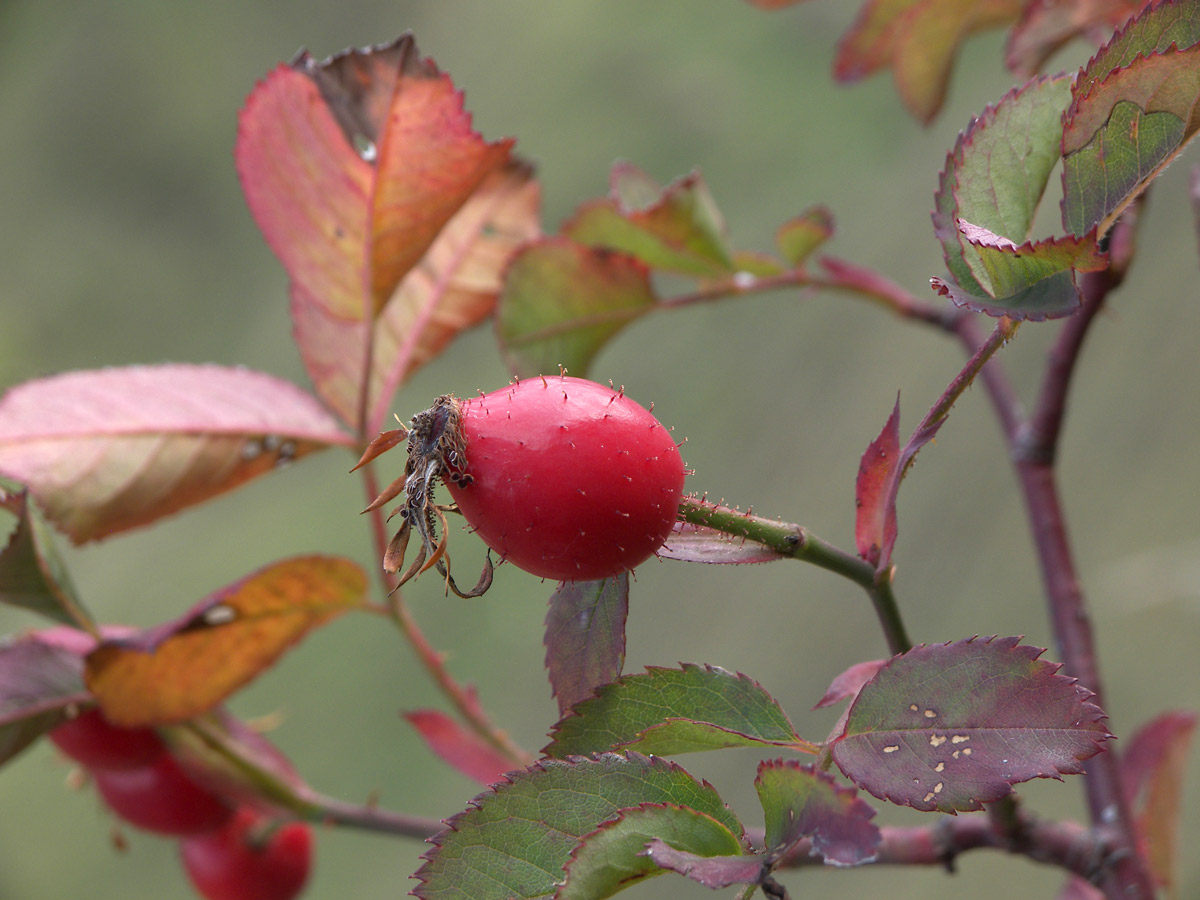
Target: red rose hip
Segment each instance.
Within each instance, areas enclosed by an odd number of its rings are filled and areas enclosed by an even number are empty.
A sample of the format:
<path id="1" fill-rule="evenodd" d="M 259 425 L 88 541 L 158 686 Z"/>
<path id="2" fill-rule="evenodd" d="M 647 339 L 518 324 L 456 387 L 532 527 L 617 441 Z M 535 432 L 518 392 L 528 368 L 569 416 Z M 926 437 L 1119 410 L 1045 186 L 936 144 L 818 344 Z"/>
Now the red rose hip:
<path id="1" fill-rule="evenodd" d="M 525 380 L 495 392 L 461 401 L 460 419 L 465 445 L 465 465 L 452 466 L 452 471 L 470 476 L 446 484 L 461 513 L 486 544 L 508 561 L 533 574 L 561 580 L 589 580 L 611 576 L 636 567 L 663 545 L 675 521 L 686 473 L 678 449 L 668 430 L 648 411 L 618 390 L 582 379 L 558 376 Z"/>
<path id="2" fill-rule="evenodd" d="M 264 836 L 254 833 L 266 823 L 261 816 L 249 809 L 242 809 L 223 827 L 214 831 L 186 838 L 180 842 L 180 853 L 184 867 L 197 891 L 208 900 L 291 900 L 302 891 L 310 874 L 312 836 L 310 826 L 300 822 L 285 824 Z"/>
<path id="3" fill-rule="evenodd" d="M 438 478 L 442 479 L 467 523 L 503 559 L 535 575 L 567 581 L 596 580 L 630 570 L 655 553 L 670 535 L 682 494 L 685 469 L 672 434 L 651 413 L 618 390 L 586 380 L 561 375 L 528 379 L 494 392 L 463 400 L 446 395 L 412 419 L 405 473 L 376 500 L 375 507 L 404 492 L 401 527 L 385 558 L 385 569 L 398 572 L 411 532 L 417 532 L 423 545 L 401 581 L 435 565 L 447 578 L 447 586 L 462 594 L 449 578 L 445 559 L 444 510 L 431 497 Z M 396 442 L 397 431 L 382 436 L 363 458 L 368 460 Z M 480 594 L 490 580 L 489 569 L 478 587 L 464 596 Z"/>
<path id="4" fill-rule="evenodd" d="M 53 729 L 49 734 L 51 741 L 66 755 L 89 769 L 129 769 L 148 765 L 167 751 L 154 729 L 144 728 L 122 728 L 108 722 L 97 707 L 82 710 Z"/>
<path id="5" fill-rule="evenodd" d="M 93 775 L 97 789 L 109 807 L 124 820 L 145 830 L 168 835 L 183 835 L 199 833 L 220 827 L 232 817 L 233 809 L 224 800 L 191 778 L 169 753 L 164 753 L 152 764 L 132 769 L 95 769 Z"/>

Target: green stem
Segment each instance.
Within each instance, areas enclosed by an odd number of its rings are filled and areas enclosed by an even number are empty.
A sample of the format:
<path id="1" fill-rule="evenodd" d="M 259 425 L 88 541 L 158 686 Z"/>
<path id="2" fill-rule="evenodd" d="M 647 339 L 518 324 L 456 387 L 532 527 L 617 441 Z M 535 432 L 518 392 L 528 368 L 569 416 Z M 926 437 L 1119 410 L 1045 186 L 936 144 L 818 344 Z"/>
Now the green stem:
<path id="1" fill-rule="evenodd" d="M 750 513 L 710 503 L 702 498 L 687 497 L 680 503 L 679 516 L 683 521 L 760 544 L 771 549 L 781 557 L 804 561 L 835 573 L 856 583 L 866 591 L 878 616 L 891 653 L 898 654 L 912 648 L 892 590 L 892 569 L 878 572 L 874 566 L 856 555 L 840 549 L 799 525 L 758 517 Z"/>

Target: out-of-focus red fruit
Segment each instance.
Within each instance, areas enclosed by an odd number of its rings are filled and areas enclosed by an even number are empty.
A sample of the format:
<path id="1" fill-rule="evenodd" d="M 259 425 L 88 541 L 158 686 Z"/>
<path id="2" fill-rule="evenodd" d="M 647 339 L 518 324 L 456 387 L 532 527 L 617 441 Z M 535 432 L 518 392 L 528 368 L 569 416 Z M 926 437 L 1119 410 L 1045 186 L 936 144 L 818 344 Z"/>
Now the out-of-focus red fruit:
<path id="1" fill-rule="evenodd" d="M 164 752 L 153 764 L 132 769 L 99 769 L 94 771 L 95 784 L 102 797 L 117 815 L 139 828 L 167 835 L 189 835 L 213 830 L 225 824 L 233 816 L 233 808 L 220 797 L 188 776 L 170 754 Z"/>
<path id="2" fill-rule="evenodd" d="M 303 890 L 310 872 L 312 836 L 310 827 L 305 823 L 293 822 L 264 833 L 259 833 L 268 823 L 259 813 L 243 807 L 225 826 L 215 831 L 186 838 L 180 842 L 181 859 L 193 885 L 206 900 L 292 900 Z"/>
<path id="3" fill-rule="evenodd" d="M 130 769 L 149 765 L 166 751 L 155 730 L 147 728 L 121 728 L 108 722 L 98 708 L 88 708 L 54 728 L 49 735 L 50 739 L 64 754 L 89 769 Z"/>

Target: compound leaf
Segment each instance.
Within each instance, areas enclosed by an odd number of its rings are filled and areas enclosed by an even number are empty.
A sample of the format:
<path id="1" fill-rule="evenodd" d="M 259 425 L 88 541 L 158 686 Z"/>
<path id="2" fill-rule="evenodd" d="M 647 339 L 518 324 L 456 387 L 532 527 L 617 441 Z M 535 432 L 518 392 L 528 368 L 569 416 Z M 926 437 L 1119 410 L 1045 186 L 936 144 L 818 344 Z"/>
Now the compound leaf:
<path id="1" fill-rule="evenodd" d="M 51 522 L 79 544 L 143 525 L 232 489 L 287 462 L 335 444 L 348 445 L 351 440 L 314 398 L 289 382 L 255 371 L 211 365 L 169 364 L 66 373 L 17 385 L 0 398 L 0 471 L 26 485 Z"/>
<path id="2" fill-rule="evenodd" d="M 923 645 L 892 659 L 858 693 L 841 734 L 831 741 L 832 757 L 851 781 L 880 798 L 921 810 L 947 812 L 976 809 L 1011 792 L 1011 785 L 1034 778 L 1081 773 L 1081 761 L 1099 752 L 1110 735 L 1104 725 L 1105 714 L 1089 700 L 1091 693 L 1067 677 L 1056 673 L 1061 666 L 1037 659 L 1044 650 L 1019 644 L 1019 638 L 971 639 L 939 645 Z"/>
<path id="3" fill-rule="evenodd" d="M 671 803 L 643 803 L 636 807 L 620 810 L 617 815 L 583 838 L 573 852 L 565 870 L 565 879 L 555 895 L 555 900 L 601 900 L 645 879 L 664 872 L 645 852 L 646 845 L 653 840 L 663 841 L 675 849 L 701 857 L 726 857 L 739 855 L 743 848 L 738 836 L 727 825 L 704 813 Z"/>
<path id="4" fill-rule="evenodd" d="M 775 760 L 760 762 L 755 784 L 764 812 L 766 829 L 765 842 L 768 851 L 786 850 L 803 838 L 810 836 L 813 854 L 820 855 L 829 864 L 843 866 L 858 865 L 873 860 L 881 838 L 879 829 L 869 821 L 876 814 L 873 809 L 857 797 L 855 789 L 838 785 L 829 774 L 793 760 Z"/>
<path id="5" fill-rule="evenodd" d="M 623 252 L 636 258 L 649 267 L 697 277 L 716 277 L 732 274 L 736 268 L 726 243 L 724 221 L 702 177 L 696 171 L 661 189 L 646 173 L 628 163 L 617 163 L 610 172 L 610 197 L 586 204 L 563 226 L 562 234 L 582 244 Z"/>
<path id="6" fill-rule="evenodd" d="M 367 578 L 355 562 L 337 557 L 304 556 L 278 562 L 209 596 L 180 618 L 130 636 L 104 640 L 86 659 L 86 682 L 109 720 L 124 727 L 177 723 L 209 710 L 272 664 L 310 630 L 362 602 Z"/>
<path id="7" fill-rule="evenodd" d="M 0 602 L 25 608 L 67 625 L 90 627 L 92 622 L 75 591 L 64 562 L 58 554 L 48 527 L 29 502 L 26 492 L 8 493 L 0 488 L 0 506 L 17 516 L 17 524 L 0 554 Z"/>
<path id="8" fill-rule="evenodd" d="M 572 706 L 592 696 L 596 688 L 613 681 L 621 674 L 625 653 L 625 625 L 628 613 L 629 585 L 628 572 L 615 577 L 585 582 L 562 582 L 551 596 L 545 624 L 546 664 L 560 715 L 565 714 Z"/>
<path id="9" fill-rule="evenodd" d="M 496 314 L 497 337 L 514 373 L 522 377 L 557 372 L 560 366 L 575 374 L 585 375 L 593 357 L 620 329 L 653 307 L 656 301 L 647 266 L 633 256 L 604 248 L 590 247 L 560 236 L 530 243 L 515 254 L 509 265 Z"/>
<path id="10" fill-rule="evenodd" d="M 744 676 L 714 666 L 687 664 L 678 669 L 651 667 L 643 674 L 626 676 L 597 690 L 595 698 L 577 705 L 571 714 L 558 722 L 552 731 L 552 742 L 542 750 L 548 756 L 560 758 L 618 748 L 633 748 L 641 752 L 662 755 L 739 746 L 769 745 L 808 749 L 810 745 L 798 737 L 779 705 L 761 686 Z"/>
<path id="11" fill-rule="evenodd" d="M 740 838 L 743 827 L 710 785 L 698 781 L 671 761 L 631 754 L 606 753 L 593 759 L 543 760 L 523 771 L 507 775 L 507 780 L 475 798 L 467 810 L 448 819 L 446 829 L 432 839 L 433 846 L 415 876 L 420 883 L 412 893 L 424 900 L 523 900 L 552 896 L 563 879 L 563 871 L 580 840 L 627 809 L 647 803 L 676 805 L 706 816 Z"/>
<path id="12" fill-rule="evenodd" d="M 88 695 L 82 679 L 83 664 L 80 652 L 34 633 L 0 645 L 0 764 L 7 762 L 40 736 L 51 729 L 65 718 L 68 706 L 88 702 Z M 87 636 L 79 632 L 86 644 Z"/>

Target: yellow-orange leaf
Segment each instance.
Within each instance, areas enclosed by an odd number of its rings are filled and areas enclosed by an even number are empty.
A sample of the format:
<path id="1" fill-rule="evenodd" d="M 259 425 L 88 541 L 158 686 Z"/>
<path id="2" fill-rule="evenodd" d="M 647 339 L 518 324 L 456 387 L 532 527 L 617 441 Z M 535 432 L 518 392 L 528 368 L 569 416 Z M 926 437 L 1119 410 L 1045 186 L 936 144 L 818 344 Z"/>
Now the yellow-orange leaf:
<path id="1" fill-rule="evenodd" d="M 109 720 L 126 727 L 180 722 L 210 710 L 271 665 L 310 630 L 362 602 L 367 579 L 358 565 L 346 559 L 313 555 L 290 559 L 274 564 L 211 595 L 180 618 L 127 638 L 104 640 L 85 660 L 85 680 Z"/>

